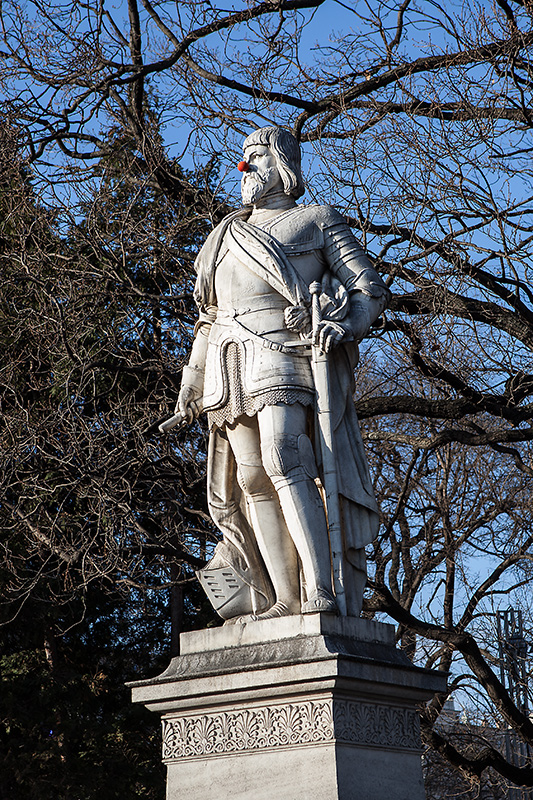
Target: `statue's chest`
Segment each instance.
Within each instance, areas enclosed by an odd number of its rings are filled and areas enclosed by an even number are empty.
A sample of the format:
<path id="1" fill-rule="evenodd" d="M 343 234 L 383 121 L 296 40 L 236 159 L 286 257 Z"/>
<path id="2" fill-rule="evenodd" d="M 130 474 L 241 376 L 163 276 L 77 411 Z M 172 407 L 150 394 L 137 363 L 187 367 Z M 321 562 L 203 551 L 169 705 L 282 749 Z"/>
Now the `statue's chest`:
<path id="1" fill-rule="evenodd" d="M 304 282 L 308 284 L 322 278 L 327 265 L 323 254 L 324 238 L 322 230 L 314 225 L 296 225 L 290 218 L 286 220 L 277 220 L 257 226 L 275 240 Z M 269 281 L 259 275 L 245 263 L 246 257 L 242 260 L 236 257 L 224 242 L 219 252 L 215 277 L 215 290 L 219 306 L 231 307 L 244 297 L 251 297 L 272 294 L 273 288 Z"/>
<path id="2" fill-rule="evenodd" d="M 326 262 L 323 254 L 324 242 L 324 234 L 322 228 L 312 221 L 303 219 L 300 213 L 290 213 L 286 216 L 281 216 L 260 227 L 277 241 L 289 260 L 306 284 L 321 279 L 326 268 Z"/>
<path id="3" fill-rule="evenodd" d="M 268 283 L 234 256 L 232 252 L 225 248 L 225 253 L 220 256 L 215 275 L 215 291 L 219 308 L 232 309 L 241 305 L 244 298 L 252 298 L 272 294 L 274 290 Z"/>
<path id="4" fill-rule="evenodd" d="M 281 215 L 259 226 L 262 230 L 277 240 L 289 259 L 322 250 L 324 246 L 324 234 L 322 228 L 310 220 L 302 218 L 301 214 L 292 212 L 286 215 Z"/>

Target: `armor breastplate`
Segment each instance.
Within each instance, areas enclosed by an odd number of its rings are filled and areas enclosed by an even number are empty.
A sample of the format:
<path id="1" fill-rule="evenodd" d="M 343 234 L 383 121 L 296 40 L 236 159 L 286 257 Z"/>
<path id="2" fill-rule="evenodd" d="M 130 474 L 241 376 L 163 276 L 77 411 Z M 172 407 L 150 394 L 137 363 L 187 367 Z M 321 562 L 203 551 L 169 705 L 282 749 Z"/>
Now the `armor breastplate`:
<path id="1" fill-rule="evenodd" d="M 219 313 L 225 317 L 237 317 L 246 316 L 245 325 L 258 335 L 271 334 L 280 342 L 296 336 L 287 330 L 284 321 L 284 310 L 289 303 L 265 281 L 237 260 L 228 250 L 217 265 L 215 277 L 215 288 Z"/>
<path id="2" fill-rule="evenodd" d="M 269 285 L 237 260 L 230 252 L 226 252 L 217 265 L 215 280 L 218 309 L 217 317 L 210 330 L 206 360 L 203 399 L 204 409 L 208 411 L 223 406 L 227 399 L 232 376 L 228 375 L 225 352 L 230 342 L 235 342 L 239 347 L 242 366 L 242 390 L 251 397 L 266 392 L 286 389 L 293 390 L 314 391 L 309 359 L 305 351 L 298 348 L 291 350 L 283 346 L 289 342 L 300 342 L 299 334 L 287 329 L 284 320 L 284 310 L 289 303 Z"/>
<path id="3" fill-rule="evenodd" d="M 275 277 L 276 268 L 269 265 L 268 241 L 274 241 L 273 252 L 282 249 L 292 287 L 300 282 L 305 288 L 312 281 L 322 279 L 326 271 L 332 272 L 351 293 L 361 291 L 386 302 L 389 292 L 340 214 L 328 206 L 298 206 L 267 220 L 259 226 L 262 230 L 258 246 L 251 230 L 246 238 L 246 222 L 232 219 L 212 253 L 212 261 L 202 256 L 210 247 L 203 249 L 198 259 L 197 302 L 205 307 L 217 307 L 218 313 L 209 333 L 204 380 L 204 408 L 208 410 L 224 407 L 231 383 L 225 356 L 227 345 L 234 341 L 238 347 L 242 389 L 249 397 L 280 388 L 314 392 L 309 359 L 300 348 L 285 348 L 286 344 L 301 342 L 299 335 L 287 329 L 284 320 L 284 310 L 299 294 L 292 289 L 284 290 L 285 284 Z M 260 247 L 265 235 L 267 244 L 263 255 Z M 271 274 L 273 286 L 268 282 Z"/>

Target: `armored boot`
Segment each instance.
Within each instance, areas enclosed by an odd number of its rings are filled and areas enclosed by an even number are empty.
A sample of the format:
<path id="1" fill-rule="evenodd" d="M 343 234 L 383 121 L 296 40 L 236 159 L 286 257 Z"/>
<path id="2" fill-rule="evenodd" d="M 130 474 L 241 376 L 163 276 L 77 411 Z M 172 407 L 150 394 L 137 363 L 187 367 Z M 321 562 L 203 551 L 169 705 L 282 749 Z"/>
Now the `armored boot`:
<path id="1" fill-rule="evenodd" d="M 314 613 L 319 612 L 338 613 L 337 605 L 333 595 L 332 586 L 330 550 L 325 513 L 319 493 L 314 481 L 308 478 L 274 478 L 274 483 L 288 528 L 301 560 L 306 587 L 307 599 L 302 606 L 302 613 Z"/>
<path id="2" fill-rule="evenodd" d="M 248 497 L 247 504 L 251 522 L 259 549 L 275 591 L 276 604 L 262 613 L 250 616 L 253 620 L 298 614 L 300 610 L 300 596 L 297 552 L 283 518 L 277 497 L 274 493 L 272 496 L 267 495 Z"/>

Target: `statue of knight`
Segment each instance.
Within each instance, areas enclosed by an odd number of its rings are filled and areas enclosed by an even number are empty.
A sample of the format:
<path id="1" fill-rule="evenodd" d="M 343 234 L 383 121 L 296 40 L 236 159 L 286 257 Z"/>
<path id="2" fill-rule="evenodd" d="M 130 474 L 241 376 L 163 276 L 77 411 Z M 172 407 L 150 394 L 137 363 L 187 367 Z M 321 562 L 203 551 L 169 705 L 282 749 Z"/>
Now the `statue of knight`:
<path id="1" fill-rule="evenodd" d="M 327 205 L 296 205 L 304 190 L 299 143 L 281 127 L 266 127 L 253 132 L 244 142 L 244 159 L 241 163 L 243 208 L 227 216 L 210 234 L 197 258 L 195 297 L 200 313 L 189 363 L 184 369 L 174 418 L 160 427 L 165 430 L 178 421 L 191 423 L 200 411 L 207 412 L 210 431 L 208 462 L 208 503 L 213 520 L 224 535 L 210 562 L 198 575 L 219 615 L 231 623 L 304 613 L 325 612 L 359 616 L 366 577 L 365 546 L 377 536 L 377 508 L 352 397 L 358 344 L 388 303 L 391 294 L 339 212 Z"/>

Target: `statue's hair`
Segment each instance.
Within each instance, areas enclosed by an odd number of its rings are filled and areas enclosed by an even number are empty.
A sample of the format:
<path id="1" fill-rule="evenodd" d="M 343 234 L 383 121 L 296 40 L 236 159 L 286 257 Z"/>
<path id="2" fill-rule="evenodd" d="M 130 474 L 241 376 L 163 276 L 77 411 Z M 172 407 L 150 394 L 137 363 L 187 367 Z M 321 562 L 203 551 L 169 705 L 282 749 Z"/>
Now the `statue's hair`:
<path id="1" fill-rule="evenodd" d="M 276 126 L 269 126 L 258 129 L 248 136 L 243 145 L 244 149 L 250 145 L 257 144 L 265 146 L 269 148 L 276 160 L 285 193 L 299 199 L 304 193 L 305 189 L 301 167 L 301 156 L 300 145 L 294 136 L 286 129 Z"/>

